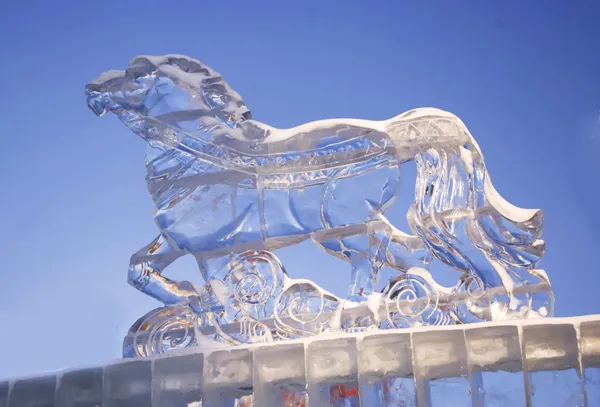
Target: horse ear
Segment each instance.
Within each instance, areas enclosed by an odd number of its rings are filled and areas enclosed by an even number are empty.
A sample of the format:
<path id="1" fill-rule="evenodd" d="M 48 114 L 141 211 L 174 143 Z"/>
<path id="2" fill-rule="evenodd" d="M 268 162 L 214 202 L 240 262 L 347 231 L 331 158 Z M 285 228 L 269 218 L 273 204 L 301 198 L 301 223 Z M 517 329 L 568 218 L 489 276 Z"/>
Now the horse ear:
<path id="1" fill-rule="evenodd" d="M 181 55 L 167 55 L 162 57 L 140 56 L 131 60 L 126 73 L 133 78 L 154 74 L 160 83 L 171 83 L 173 93 L 178 93 L 182 96 L 190 97 L 194 102 L 187 109 L 202 110 L 203 116 L 212 116 L 217 119 L 218 123 L 230 128 L 238 128 L 242 122 L 251 119 L 251 114 L 241 96 L 234 90 L 228 84 L 219 73 L 197 60 Z"/>
<path id="2" fill-rule="evenodd" d="M 125 76 L 132 80 L 134 80 L 140 77 L 148 75 L 152 73 L 156 70 L 156 66 L 152 63 L 149 58 L 144 56 L 140 56 L 134 58 L 129 62 L 128 67 L 125 72 Z"/>

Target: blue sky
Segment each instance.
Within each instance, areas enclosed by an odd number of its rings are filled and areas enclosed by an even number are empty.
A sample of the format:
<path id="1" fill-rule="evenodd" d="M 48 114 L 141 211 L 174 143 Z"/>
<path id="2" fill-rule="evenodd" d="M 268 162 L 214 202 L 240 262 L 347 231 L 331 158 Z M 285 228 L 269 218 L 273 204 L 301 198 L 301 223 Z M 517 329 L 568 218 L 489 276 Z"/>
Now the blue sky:
<path id="1" fill-rule="evenodd" d="M 119 357 L 123 335 L 139 316 L 159 305 L 126 284 L 128 257 L 158 234 L 152 218 L 152 202 L 145 188 L 144 144 L 113 117 L 98 119 L 86 108 L 83 86 L 104 70 L 123 69 L 133 55 L 177 53 L 190 55 L 219 71 L 244 98 L 256 119 L 278 127 L 289 127 L 313 120 L 337 117 L 385 119 L 415 107 L 432 106 L 451 111 L 462 118 L 480 144 L 497 191 L 517 206 L 545 210 L 547 253 L 541 265 L 549 274 L 557 296 L 557 316 L 599 313 L 597 252 L 600 248 L 600 217 L 597 213 L 600 137 L 591 138 L 591 130 L 600 110 L 600 5 L 592 1 L 565 2 L 393 1 L 212 2 L 194 1 L 163 2 L 105 1 L 5 2 L 0 6 L 0 39 L 2 43 L 0 128 L 3 152 L 0 168 L 2 187 L 0 253 L 2 257 L 0 308 L 0 378 L 104 362 Z M 347 268 L 308 243 L 280 255 L 290 274 L 308 276 L 328 288 L 350 273 Z M 192 260 L 184 258 L 173 265 L 169 277 L 200 279 Z"/>

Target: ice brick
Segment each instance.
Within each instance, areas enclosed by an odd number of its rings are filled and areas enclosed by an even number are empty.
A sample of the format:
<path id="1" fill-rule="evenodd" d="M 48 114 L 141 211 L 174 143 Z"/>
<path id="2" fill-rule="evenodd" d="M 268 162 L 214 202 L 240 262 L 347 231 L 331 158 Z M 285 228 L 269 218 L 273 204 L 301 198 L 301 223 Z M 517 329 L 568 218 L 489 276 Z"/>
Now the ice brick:
<path id="1" fill-rule="evenodd" d="M 596 407 L 600 406 L 600 367 L 591 367 L 584 370 L 585 392 L 587 402 L 586 407 Z"/>
<path id="2" fill-rule="evenodd" d="M 44 377 L 16 381 L 12 386 L 9 396 L 9 400 L 8 405 L 11 407 L 51 407 L 55 406 L 54 399 L 55 401 L 56 380 L 56 376 L 48 376 Z"/>
<path id="3" fill-rule="evenodd" d="M 154 365 L 152 387 L 152 407 L 186 407 L 191 403 L 200 402 L 202 398 L 203 374 L 203 354 L 190 354 L 188 355 L 170 356 L 158 358 L 154 361 Z"/>
<path id="4" fill-rule="evenodd" d="M 246 349 L 234 349 L 225 351 L 218 351 L 205 355 L 204 366 L 204 378 L 203 405 L 214 406 L 228 406 L 235 402 L 235 400 L 252 394 L 252 355 L 250 350 Z"/>
<path id="5" fill-rule="evenodd" d="M 584 384 L 588 407 L 600 407 L 600 321 L 583 322 L 580 326 L 580 335 L 581 351 L 583 370 Z"/>
<path id="6" fill-rule="evenodd" d="M 387 377 L 378 382 L 373 383 L 365 382 L 361 382 L 360 387 L 360 398 L 361 406 L 378 407 L 411 407 L 416 406 L 416 397 L 414 377 L 395 377 Z"/>
<path id="7" fill-rule="evenodd" d="M 129 362 L 116 364 L 105 367 L 103 388 L 102 407 L 119 407 L 150 406 L 151 400 L 151 360 L 136 360 Z"/>
<path id="8" fill-rule="evenodd" d="M 412 362 L 411 339 L 409 333 L 396 333 L 392 334 L 371 335 L 366 337 L 358 343 L 358 357 L 359 363 L 358 367 L 361 392 L 361 401 L 363 405 L 372 406 L 413 406 L 416 402 Z"/>
<path id="9" fill-rule="evenodd" d="M 349 380 L 356 380 L 358 372 L 357 353 L 357 344 L 355 338 L 338 338 L 340 339 L 315 341 L 309 344 L 307 350 L 307 371 L 308 375 L 307 379 L 311 382 L 324 383 L 332 383 Z"/>
<path id="10" fill-rule="evenodd" d="M 470 329 L 466 329 L 465 334 L 470 367 L 472 376 L 472 387 L 475 391 L 474 396 L 481 400 L 483 405 L 499 405 L 526 406 L 525 385 L 524 375 L 522 371 L 522 363 L 521 348 L 517 326 L 493 326 Z"/>
<path id="11" fill-rule="evenodd" d="M 393 334 L 373 335 L 365 337 L 358 345 L 359 374 L 362 380 L 379 381 L 388 376 L 407 377 L 411 377 L 413 369 L 410 338 L 410 334 L 406 333 Z"/>
<path id="12" fill-rule="evenodd" d="M 307 367 L 307 387 L 309 400 L 311 407 L 338 405 L 346 404 L 351 405 L 358 403 L 358 354 L 356 338 L 339 338 L 332 340 L 321 340 L 310 343 L 307 347 L 306 361 Z"/>
<path id="13" fill-rule="evenodd" d="M 525 367 L 528 373 L 529 386 L 528 393 L 532 407 L 540 406 L 547 407 L 571 405 L 583 405 L 583 386 L 580 374 L 579 364 L 578 343 L 576 331 L 572 324 L 540 324 L 540 325 L 523 326 L 523 342 L 525 362 Z"/>
<path id="14" fill-rule="evenodd" d="M 283 399 L 299 395 L 305 392 L 306 388 L 305 365 L 305 353 L 303 344 L 285 344 L 287 345 L 266 346 L 255 350 L 253 355 L 254 359 L 254 401 L 256 405 L 275 406 L 282 403 Z"/>
<path id="15" fill-rule="evenodd" d="M 463 329 L 443 330 L 436 329 L 431 331 L 414 333 L 412 337 L 417 396 L 418 403 L 422 406 L 430 405 L 435 407 L 467 405 L 471 404 L 471 390 L 468 375 L 468 360 Z"/>
<path id="16" fill-rule="evenodd" d="M 62 407 L 95 407 L 101 405 L 102 400 L 103 368 L 94 368 L 92 369 L 87 369 L 65 372 L 59 380 L 56 397 L 56 405 Z"/>
<path id="17" fill-rule="evenodd" d="M 8 401 L 9 383 L 7 382 L 0 382 L 0 407 L 7 407 L 8 405 Z"/>
<path id="18" fill-rule="evenodd" d="M 295 344 L 260 347 L 254 351 L 254 375 L 255 381 L 276 385 L 298 387 L 305 388 L 305 375 L 304 344 Z"/>

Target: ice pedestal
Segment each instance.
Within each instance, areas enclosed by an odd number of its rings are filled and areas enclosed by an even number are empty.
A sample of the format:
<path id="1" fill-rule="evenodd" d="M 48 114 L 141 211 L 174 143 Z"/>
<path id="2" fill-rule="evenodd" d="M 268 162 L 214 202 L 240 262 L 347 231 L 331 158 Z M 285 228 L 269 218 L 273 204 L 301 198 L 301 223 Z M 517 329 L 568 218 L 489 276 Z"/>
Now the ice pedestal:
<path id="1" fill-rule="evenodd" d="M 203 377 L 203 371 L 204 359 L 202 354 L 190 354 L 156 359 L 154 365 L 152 391 L 152 405 L 155 407 L 186 407 L 202 401 Z"/>
<path id="2" fill-rule="evenodd" d="M 56 399 L 55 404 L 66 407 L 91 407 L 101 405 L 102 401 L 103 380 L 104 370 L 100 368 L 77 370 L 63 373 L 59 379 L 60 385 L 57 390 Z"/>
<path id="3" fill-rule="evenodd" d="M 253 385 L 252 353 L 250 349 L 244 348 L 239 349 L 227 350 L 213 352 L 205 356 L 204 369 L 204 387 L 203 406 L 235 406 L 252 395 Z"/>
<path id="4" fill-rule="evenodd" d="M 150 405 L 151 401 L 152 373 L 152 361 L 141 359 L 108 366 L 104 369 L 103 384 L 103 388 L 102 407 L 122 407 Z"/>
<path id="5" fill-rule="evenodd" d="M 55 393 L 56 387 L 56 376 L 48 376 L 46 377 L 35 378 L 18 381 L 12 384 L 8 399 L 8 406 L 46 407 L 50 407 L 54 406 Z"/>
<path id="6" fill-rule="evenodd" d="M 8 404 L 8 393 L 9 387 L 8 382 L 3 382 L 5 383 L 0 383 L 0 407 L 6 407 Z"/>
<path id="7" fill-rule="evenodd" d="M 254 351 L 253 363 L 254 377 L 254 405 L 259 406 L 281 405 L 286 402 L 291 403 L 295 402 L 300 403 L 304 402 L 307 397 L 306 390 L 305 344 L 299 343 L 293 344 L 283 344 L 279 346 L 263 347 Z"/>
<path id="8" fill-rule="evenodd" d="M 470 386 L 468 374 L 467 357 L 463 330 L 449 330 L 441 332 L 434 331 L 413 333 L 413 349 L 418 405 L 451 406 L 464 405 L 470 403 Z"/>
<path id="9" fill-rule="evenodd" d="M 521 349 L 519 337 L 519 330 L 517 326 L 506 325 L 504 326 L 484 327 L 466 330 L 465 334 L 469 366 L 471 374 L 471 384 L 473 391 L 473 399 L 477 401 L 474 405 L 485 406 L 526 406 L 525 380 L 521 355 Z"/>
<path id="10" fill-rule="evenodd" d="M 353 407 L 359 406 L 357 342 L 355 337 L 342 337 L 334 339 L 329 338 L 309 343 L 306 350 L 307 368 L 307 384 L 308 396 L 311 406 L 344 406 L 343 401 Z"/>
<path id="11" fill-rule="evenodd" d="M 584 384 L 587 406 L 592 407 L 600 406 L 600 321 L 590 321 L 581 323 L 580 330 L 580 338 Z"/>
<path id="12" fill-rule="evenodd" d="M 577 406 L 583 405 L 583 389 L 576 327 L 571 324 L 549 324 L 545 325 L 523 326 L 523 336 L 524 358 L 528 376 L 528 388 L 526 392 L 532 406 L 542 406 L 546 407 L 572 405 Z"/>
<path id="13" fill-rule="evenodd" d="M 395 332 L 387 334 L 371 335 L 364 338 L 358 344 L 359 357 L 358 361 L 360 389 L 362 405 L 406 407 L 415 405 L 416 400 L 412 362 L 411 337 L 410 333 L 401 333 Z"/>
<path id="14" fill-rule="evenodd" d="M 309 339 L 241 346 L 231 349 L 199 352 L 200 348 L 187 349 L 156 357 L 116 362 L 103 367 L 75 370 L 39 377 L 0 382 L 0 407 L 131 407 L 135 406 L 172 407 L 263 407 L 360 406 L 364 407 L 517 406 L 600 406 L 600 316 L 475 324 L 463 326 L 423 328 L 323 335 Z"/>

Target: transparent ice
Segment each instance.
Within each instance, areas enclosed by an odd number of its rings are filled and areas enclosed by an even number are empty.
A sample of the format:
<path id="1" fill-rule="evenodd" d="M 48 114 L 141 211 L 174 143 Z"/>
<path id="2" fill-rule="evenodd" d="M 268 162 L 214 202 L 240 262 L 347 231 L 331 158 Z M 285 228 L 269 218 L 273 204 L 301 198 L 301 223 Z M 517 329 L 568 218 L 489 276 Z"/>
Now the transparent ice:
<path id="1" fill-rule="evenodd" d="M 492 185 L 481 150 L 463 122 L 453 114 L 433 108 L 418 108 L 384 121 L 336 119 L 313 122 L 289 129 L 277 129 L 255 120 L 242 99 L 217 72 L 198 61 L 181 55 L 135 57 L 125 71 L 108 71 L 86 86 L 87 104 L 97 116 L 111 112 L 147 143 L 146 165 L 148 189 L 156 205 L 155 219 L 160 233 L 130 258 L 129 284 L 166 305 L 142 317 L 132 328 L 125 342 L 124 356 L 148 356 L 184 347 L 265 342 L 311 336 L 334 331 L 357 331 L 552 316 L 554 300 L 547 275 L 536 266 L 544 253 L 542 210 L 517 208 L 503 199 Z M 309 280 L 288 274 L 274 251 L 307 240 L 348 264 L 347 295 L 340 299 Z M 406 215 L 411 230 L 401 232 L 385 215 L 399 193 L 402 164 L 415 161 L 417 170 L 413 204 Z M 167 267 L 178 258 L 189 253 L 196 258 L 205 285 L 168 279 Z M 436 283 L 428 270 L 432 261 L 441 261 L 462 274 L 450 288 Z M 383 267 L 396 270 L 381 292 L 376 289 Z M 391 379 L 385 386 L 398 385 Z M 439 382 L 445 388 L 454 384 Z"/>
<path id="2" fill-rule="evenodd" d="M 297 340 L 223 347 L 219 349 L 191 348 L 145 358 L 121 359 L 102 366 L 57 372 L 34 378 L 17 378 L 8 382 L 0 382 L 0 407 L 94 407 L 101 406 L 136 407 L 140 406 L 197 407 L 410 407 L 474 406 L 480 407 L 532 406 L 591 407 L 600 406 L 599 382 L 600 360 L 600 315 L 582 317 L 518 320 L 447 326 L 372 331 L 349 334 L 343 332 L 324 334 Z"/>

